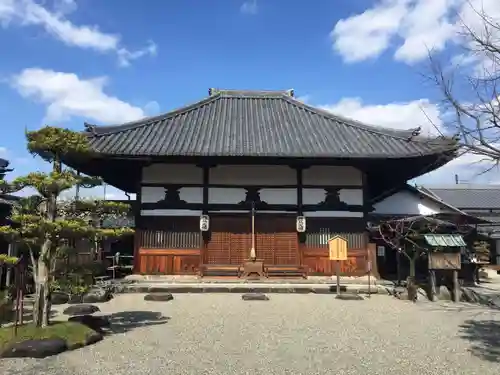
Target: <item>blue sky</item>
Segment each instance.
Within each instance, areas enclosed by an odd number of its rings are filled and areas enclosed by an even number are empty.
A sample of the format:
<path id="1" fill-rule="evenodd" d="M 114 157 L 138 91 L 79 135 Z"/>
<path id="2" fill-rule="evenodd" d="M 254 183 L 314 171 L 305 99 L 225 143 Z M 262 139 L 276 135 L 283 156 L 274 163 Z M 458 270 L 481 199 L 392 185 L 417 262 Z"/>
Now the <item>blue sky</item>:
<path id="1" fill-rule="evenodd" d="M 429 74 L 428 49 L 432 49 L 443 55 L 454 54 L 457 48 L 452 13 L 462 9 L 464 0 L 394 0 L 318 1 L 280 0 L 151 0 L 147 1 L 89 0 L 0 0 L 0 115 L 3 120 L 0 156 L 9 158 L 18 175 L 45 166 L 25 154 L 24 128 L 33 129 L 46 124 L 82 129 L 85 121 L 97 124 L 114 124 L 164 112 L 204 98 L 210 87 L 248 89 L 295 89 L 296 95 L 306 102 L 367 123 L 402 128 L 421 126 L 428 135 L 444 127 L 439 92 L 424 77 Z M 464 158 L 418 180 L 424 183 L 453 183 L 456 172 L 464 182 L 499 182 L 496 170 L 486 175 L 476 176 L 475 168 L 470 168 L 471 158 Z M 498 10 L 497 0 L 481 0 Z M 107 193 L 118 194 L 109 188 Z"/>

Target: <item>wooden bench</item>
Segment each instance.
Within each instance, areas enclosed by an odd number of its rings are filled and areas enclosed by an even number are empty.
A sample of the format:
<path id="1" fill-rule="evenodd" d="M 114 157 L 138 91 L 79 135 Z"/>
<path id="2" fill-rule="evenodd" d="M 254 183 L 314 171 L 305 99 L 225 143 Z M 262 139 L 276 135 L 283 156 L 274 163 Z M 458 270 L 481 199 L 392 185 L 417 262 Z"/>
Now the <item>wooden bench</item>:
<path id="1" fill-rule="evenodd" d="M 301 277 L 307 280 L 308 272 L 308 267 L 300 265 L 271 265 L 269 266 L 264 266 L 266 277 Z"/>
<path id="2" fill-rule="evenodd" d="M 228 265 L 206 264 L 202 264 L 199 268 L 199 277 L 210 276 L 234 276 L 239 277 L 241 271 L 239 265 Z"/>

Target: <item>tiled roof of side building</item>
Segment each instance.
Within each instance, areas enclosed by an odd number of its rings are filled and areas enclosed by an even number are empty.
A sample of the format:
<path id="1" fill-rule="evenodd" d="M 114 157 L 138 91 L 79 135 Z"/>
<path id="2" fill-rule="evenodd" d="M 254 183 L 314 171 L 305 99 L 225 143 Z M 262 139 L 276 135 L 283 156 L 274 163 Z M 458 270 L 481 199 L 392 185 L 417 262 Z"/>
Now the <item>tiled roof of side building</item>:
<path id="1" fill-rule="evenodd" d="M 425 138 L 418 135 L 416 129 L 401 131 L 366 125 L 305 104 L 293 97 L 293 90 L 283 91 L 260 91 L 210 90 L 210 96 L 192 105 L 161 115 L 117 126 L 98 126 L 86 124 L 92 149 L 106 155 L 163 156 L 258 156 L 300 158 L 400 158 L 439 154 L 455 150 L 455 142 L 448 138 Z"/>
<path id="2" fill-rule="evenodd" d="M 425 190 L 446 202 L 462 210 L 485 209 L 500 209 L 500 185 L 458 184 L 454 185 L 445 185 L 435 186 L 429 185 L 424 187 Z"/>

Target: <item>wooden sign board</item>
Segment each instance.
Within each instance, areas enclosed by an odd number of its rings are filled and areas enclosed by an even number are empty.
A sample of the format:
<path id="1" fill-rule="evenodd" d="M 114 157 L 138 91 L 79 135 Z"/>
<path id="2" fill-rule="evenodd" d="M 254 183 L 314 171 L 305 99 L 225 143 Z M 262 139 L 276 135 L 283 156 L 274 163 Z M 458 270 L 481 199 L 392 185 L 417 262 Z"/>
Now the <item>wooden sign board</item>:
<path id="1" fill-rule="evenodd" d="M 434 252 L 430 252 L 428 258 L 428 268 L 431 270 L 461 270 L 461 253 L 450 253 Z"/>
<path id="2" fill-rule="evenodd" d="M 348 259 L 347 254 L 347 250 L 348 244 L 347 240 L 339 236 L 336 236 L 328 240 L 329 254 L 329 259 L 332 260 L 336 260 L 340 261 Z"/>

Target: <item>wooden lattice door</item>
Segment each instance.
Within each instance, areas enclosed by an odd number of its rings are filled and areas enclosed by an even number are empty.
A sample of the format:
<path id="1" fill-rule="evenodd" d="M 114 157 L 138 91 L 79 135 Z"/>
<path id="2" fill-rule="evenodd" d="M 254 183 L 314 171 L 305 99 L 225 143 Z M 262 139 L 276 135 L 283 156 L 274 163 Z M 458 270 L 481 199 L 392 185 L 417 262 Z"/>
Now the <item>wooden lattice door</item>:
<path id="1" fill-rule="evenodd" d="M 265 264 L 270 265 L 296 265 L 300 264 L 299 250 L 297 233 L 295 229 L 295 218 L 293 217 L 261 214 L 256 216 L 255 222 L 256 238 L 256 254 L 258 259 L 264 259 Z"/>
<path id="2" fill-rule="evenodd" d="M 204 254 L 204 262 L 208 264 L 234 264 L 238 265 L 243 263 L 244 259 L 248 258 L 249 251 L 251 246 L 251 218 L 249 214 L 237 215 L 213 216 L 210 223 L 211 227 L 210 239 L 206 243 Z"/>

